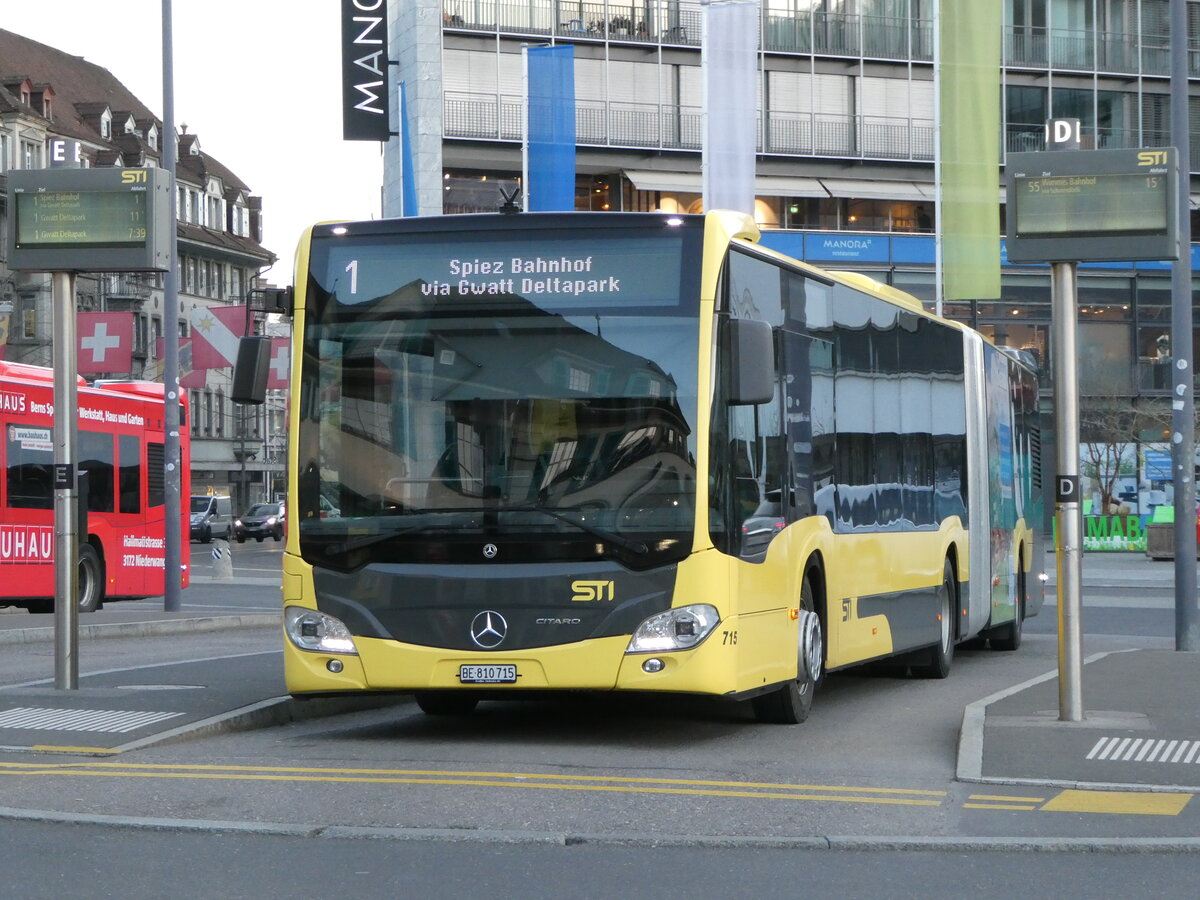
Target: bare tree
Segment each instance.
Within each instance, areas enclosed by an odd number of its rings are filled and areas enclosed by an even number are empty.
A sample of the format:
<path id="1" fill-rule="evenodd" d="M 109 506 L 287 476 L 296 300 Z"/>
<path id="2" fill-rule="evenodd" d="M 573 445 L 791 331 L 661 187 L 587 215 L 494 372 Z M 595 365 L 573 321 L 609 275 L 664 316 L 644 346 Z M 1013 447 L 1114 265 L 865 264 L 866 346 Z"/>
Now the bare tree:
<path id="1" fill-rule="evenodd" d="M 1139 402 L 1133 397 L 1110 394 L 1082 398 L 1080 408 L 1080 426 L 1082 474 L 1095 480 L 1100 496 L 1100 513 L 1105 514 L 1112 507 L 1117 484 L 1121 476 L 1137 474 L 1137 446 L 1150 435 L 1162 434 L 1163 427 L 1170 428 L 1170 409 L 1160 402 L 1150 401 Z"/>

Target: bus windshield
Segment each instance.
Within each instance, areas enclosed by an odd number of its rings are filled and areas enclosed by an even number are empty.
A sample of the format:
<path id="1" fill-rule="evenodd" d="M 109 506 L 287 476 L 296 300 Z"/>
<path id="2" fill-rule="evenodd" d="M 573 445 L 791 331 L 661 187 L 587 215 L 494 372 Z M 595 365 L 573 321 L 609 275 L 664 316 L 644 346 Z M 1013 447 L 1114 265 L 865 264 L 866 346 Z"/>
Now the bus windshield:
<path id="1" fill-rule="evenodd" d="M 598 227 L 585 215 L 586 227 L 523 228 L 518 217 L 497 217 L 487 229 L 405 233 L 402 222 L 391 233 L 314 237 L 304 332 L 299 494 L 301 551 L 315 563 L 345 570 L 373 562 L 500 562 L 614 559 L 638 569 L 687 555 L 694 526 L 699 223 L 667 226 L 660 215 L 623 228 Z"/>

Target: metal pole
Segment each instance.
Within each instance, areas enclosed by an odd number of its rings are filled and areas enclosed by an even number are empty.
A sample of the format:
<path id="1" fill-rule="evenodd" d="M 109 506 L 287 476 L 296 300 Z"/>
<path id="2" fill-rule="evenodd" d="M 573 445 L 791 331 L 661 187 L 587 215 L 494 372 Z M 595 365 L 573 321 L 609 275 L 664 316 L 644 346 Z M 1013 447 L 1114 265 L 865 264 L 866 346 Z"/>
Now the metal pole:
<path id="1" fill-rule="evenodd" d="M 1190 205 L 1191 160 L 1188 97 L 1188 21 L 1186 0 L 1171 0 L 1171 130 L 1178 163 L 1178 229 L 1181 252 L 1172 266 L 1172 349 L 1173 373 L 1172 424 L 1174 502 L 1174 549 L 1176 650 L 1192 651 L 1200 649 L 1200 610 L 1197 605 L 1196 516 L 1194 472 L 1196 443 L 1195 436 L 1194 398 Z"/>
<path id="2" fill-rule="evenodd" d="M 172 0 L 162 0 L 163 131 L 164 135 L 163 167 L 170 175 L 168 268 L 164 276 L 164 379 L 165 531 L 164 611 L 177 611 L 181 608 L 182 508 L 181 494 L 179 350 L 179 300 L 178 296 L 177 207 L 176 171 L 177 149 L 174 120 L 172 19 Z"/>
<path id="3" fill-rule="evenodd" d="M 52 275 L 54 400 L 53 435 L 55 546 L 55 688 L 61 690 L 78 690 L 78 557 L 77 388 L 75 274 L 55 271 Z"/>
<path id="4" fill-rule="evenodd" d="M 1054 399 L 1057 437 L 1056 548 L 1059 654 L 1059 721 L 1077 722 L 1083 719 L 1082 690 L 1082 639 L 1081 616 L 1082 546 L 1079 482 L 1079 423 L 1077 355 L 1077 288 L 1075 263 L 1060 262 L 1052 264 L 1052 316 L 1054 371 Z"/>

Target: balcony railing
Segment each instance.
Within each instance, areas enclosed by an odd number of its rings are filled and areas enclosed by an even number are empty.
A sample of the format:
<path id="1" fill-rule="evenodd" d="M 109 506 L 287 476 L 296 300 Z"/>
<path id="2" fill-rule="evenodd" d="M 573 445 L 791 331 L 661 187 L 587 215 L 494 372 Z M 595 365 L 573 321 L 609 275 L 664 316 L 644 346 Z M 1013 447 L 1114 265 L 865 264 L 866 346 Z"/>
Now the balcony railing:
<path id="1" fill-rule="evenodd" d="M 700 46 L 702 14 L 699 0 L 613 0 L 609 2 L 585 2 L 573 0 L 443 0 L 443 25 L 447 29 L 570 39 L 690 46 Z M 933 61 L 933 23 L 931 19 L 875 16 L 813 10 L 784 13 L 764 6 L 761 16 L 761 46 L 764 51 L 914 61 Z M 1167 34 L 1110 32 L 1012 25 L 1005 30 L 1004 64 L 1011 67 L 1104 72 L 1164 76 L 1170 74 L 1169 39 Z M 1190 74 L 1200 78 L 1200 40 L 1192 37 L 1189 58 Z"/>
<path id="2" fill-rule="evenodd" d="M 879 116 L 847 116 L 812 113 L 769 111 L 765 122 L 760 121 L 759 153 L 916 161 L 933 160 L 934 132 L 933 121 Z M 576 141 L 579 146 L 604 146 L 649 149 L 700 150 L 702 142 L 702 119 L 699 107 L 646 103 L 622 103 L 580 100 L 576 105 Z M 524 105 L 519 96 L 447 91 L 444 97 L 445 137 L 520 142 Z"/>
<path id="3" fill-rule="evenodd" d="M 575 2 L 571 0 L 443 0 L 443 25 L 449 29 L 532 35 L 580 40 L 600 40 L 690 46 L 700 46 L 702 22 L 701 4 L 695 0 L 614 0 L 610 2 Z M 809 11 L 784 16 L 765 8 L 762 14 L 762 44 L 765 50 L 905 60 L 932 61 L 932 20 Z"/>
<path id="4" fill-rule="evenodd" d="M 1090 31 L 1037 27 L 1008 27 L 1005 34 L 1004 64 L 1018 68 L 1093 71 L 1122 74 L 1170 75 L 1169 35 L 1164 34 L 1138 34 L 1116 32 L 1100 33 Z M 1190 41 L 1189 69 L 1191 76 L 1200 76 L 1200 41 L 1193 37 Z"/>

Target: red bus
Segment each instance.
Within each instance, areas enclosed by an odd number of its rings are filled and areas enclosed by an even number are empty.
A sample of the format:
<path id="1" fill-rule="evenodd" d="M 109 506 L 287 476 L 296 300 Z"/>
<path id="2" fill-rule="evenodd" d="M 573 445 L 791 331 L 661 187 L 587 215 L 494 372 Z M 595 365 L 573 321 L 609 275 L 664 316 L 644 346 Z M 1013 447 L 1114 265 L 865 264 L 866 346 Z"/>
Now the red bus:
<path id="1" fill-rule="evenodd" d="M 88 523 L 79 522 L 79 611 L 92 612 L 106 600 L 154 596 L 164 594 L 165 542 L 164 385 L 151 382 L 98 382 L 92 386 L 80 377 L 78 389 L 78 452 L 81 496 L 86 489 Z M 0 546 L 0 606 L 22 607 L 35 614 L 53 611 L 55 591 L 54 562 L 55 539 L 53 481 L 53 370 L 0 360 Z M 188 427 L 181 421 L 181 497 L 190 496 L 190 448 Z M 186 507 L 179 522 L 183 586 L 187 586 L 189 574 L 189 523 Z"/>

